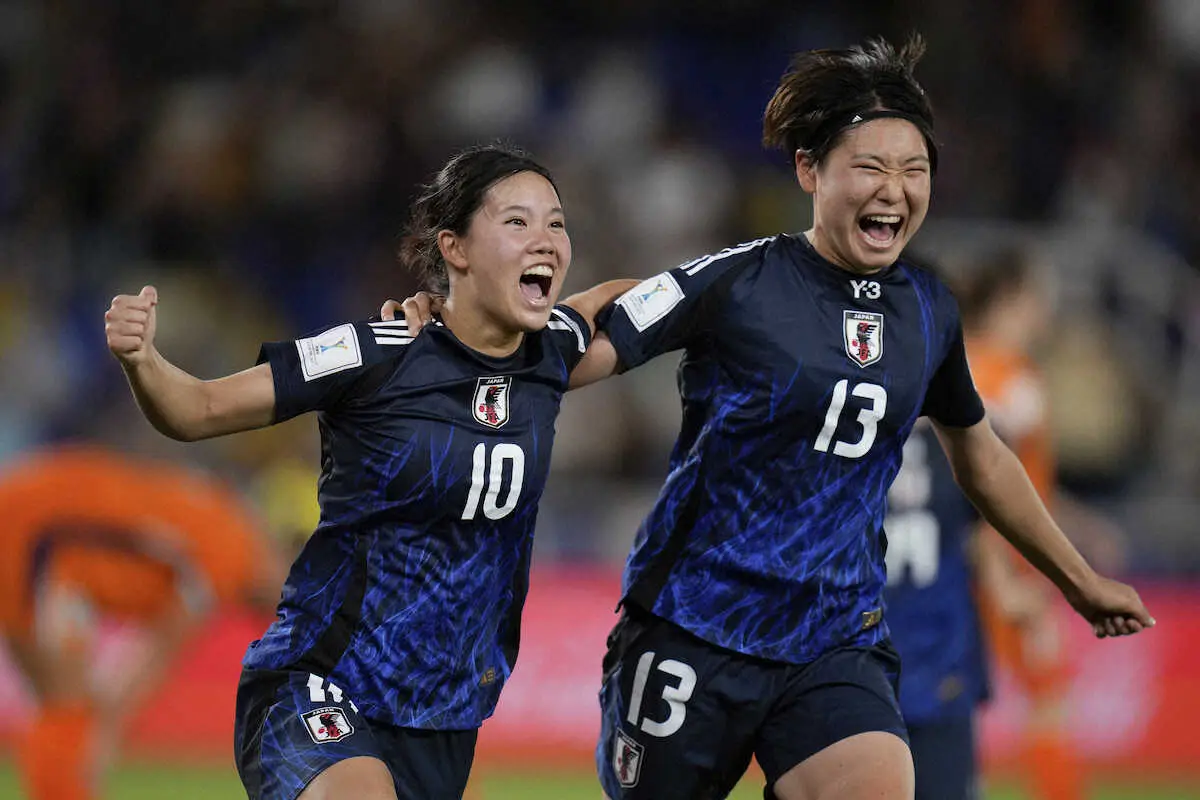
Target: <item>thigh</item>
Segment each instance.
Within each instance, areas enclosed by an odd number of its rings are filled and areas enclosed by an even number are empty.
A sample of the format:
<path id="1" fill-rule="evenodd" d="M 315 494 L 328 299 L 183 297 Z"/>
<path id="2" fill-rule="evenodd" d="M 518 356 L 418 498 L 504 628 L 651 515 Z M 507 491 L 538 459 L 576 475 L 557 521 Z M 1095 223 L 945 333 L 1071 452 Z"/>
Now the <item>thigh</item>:
<path id="1" fill-rule="evenodd" d="M 892 732 L 870 731 L 841 739 L 788 771 L 767 790 L 765 797 L 783 800 L 914 800 L 914 776 L 911 756 L 907 744 Z"/>
<path id="2" fill-rule="evenodd" d="M 251 800 L 295 800 L 320 774 L 336 764 L 351 759 L 368 758 L 386 762 L 385 753 L 376 738 L 371 723 L 359 714 L 352 701 L 338 688 L 320 677 L 293 671 L 244 670 L 237 694 L 235 726 L 235 754 L 239 774 Z"/>
<path id="3" fill-rule="evenodd" d="M 478 731 L 474 729 L 457 731 L 446 731 L 376 726 L 375 735 L 383 750 L 394 780 L 396 795 L 399 800 L 459 800 L 464 794 L 473 761 Z"/>
<path id="4" fill-rule="evenodd" d="M 803 667 L 793 667 L 787 686 L 772 709 L 758 736 L 754 752 L 771 786 L 790 770 L 841 741 L 866 733 L 886 733 L 907 745 L 907 733 L 898 703 L 899 656 L 886 644 L 873 647 L 840 648 Z M 904 751 L 911 772 L 911 762 L 905 746 Z"/>
<path id="5" fill-rule="evenodd" d="M 600 698 L 602 721 L 596 757 L 600 783 L 611 800 L 674 800 L 702 800 L 725 797 L 748 767 L 753 745 L 753 732 L 762 713 L 759 697 L 770 691 L 770 671 L 746 659 L 703 642 L 670 623 L 651 616 L 625 615 L 610 640 Z"/>
<path id="6" fill-rule="evenodd" d="M 975 800 L 979 798 L 974 726 L 972 716 L 966 715 L 908 725 L 910 744 L 916 775 L 916 800 Z"/>

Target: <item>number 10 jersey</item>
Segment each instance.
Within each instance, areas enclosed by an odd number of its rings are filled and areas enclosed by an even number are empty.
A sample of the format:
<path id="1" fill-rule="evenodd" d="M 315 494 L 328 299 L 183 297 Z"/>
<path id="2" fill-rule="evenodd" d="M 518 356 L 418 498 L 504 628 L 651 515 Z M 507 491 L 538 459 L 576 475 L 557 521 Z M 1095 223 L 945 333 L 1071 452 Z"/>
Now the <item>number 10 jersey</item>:
<path id="1" fill-rule="evenodd" d="M 966 364 L 957 305 L 944 285 L 930 274 L 903 261 L 871 275 L 848 273 L 819 256 L 804 236 L 780 235 L 733 247 L 652 277 L 620 298 L 601 322 L 626 370 L 668 350 L 685 349 L 678 373 L 684 416 L 665 485 L 637 536 L 624 573 L 623 598 L 714 644 L 749 655 L 802 665 L 839 645 L 875 644 L 888 636 L 883 610 L 886 492 L 900 466 L 902 446 L 920 415 L 928 415 L 947 425 L 968 427 L 982 420 L 983 409 Z"/>
<path id="2" fill-rule="evenodd" d="M 583 355 L 589 341 L 589 325 L 569 307 L 558 306 L 544 330 L 528 334 L 512 357 L 490 358 L 463 345 L 448 328 L 431 324 L 418 337 L 410 337 L 403 321 L 347 323 L 296 341 L 263 344 L 260 360 L 271 364 L 276 396 L 276 422 L 316 409 L 322 441 L 322 471 L 318 486 L 321 523 L 290 570 L 275 621 L 244 658 L 246 668 L 307 671 L 341 687 L 363 716 L 403 727 L 454 730 L 475 728 L 491 713 L 515 661 L 537 508 L 548 474 L 556 418 L 569 373 Z"/>

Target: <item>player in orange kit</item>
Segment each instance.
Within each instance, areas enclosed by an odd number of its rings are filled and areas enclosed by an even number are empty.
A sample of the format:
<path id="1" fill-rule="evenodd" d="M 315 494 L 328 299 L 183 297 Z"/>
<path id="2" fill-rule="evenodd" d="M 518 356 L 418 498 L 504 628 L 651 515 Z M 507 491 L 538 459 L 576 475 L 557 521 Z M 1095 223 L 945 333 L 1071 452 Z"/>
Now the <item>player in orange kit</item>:
<path id="1" fill-rule="evenodd" d="M 225 604 L 274 605 L 282 579 L 282 566 L 250 515 L 233 493 L 177 467 L 141 462 L 100 449 L 70 448 L 34 454 L 10 463 L 0 474 L 0 547 L 0 630 L 17 665 L 27 678 L 37 702 L 36 716 L 15 744 L 18 765 L 28 794 L 34 800 L 79 800 L 96 797 L 103 770 L 114 755 L 123 728 L 159 682 L 179 645 L 214 606 Z M 98 620 L 108 618 L 135 623 L 146 632 L 144 644 L 122 667 L 119 678 L 96 687 L 91 671 Z"/>
<path id="2" fill-rule="evenodd" d="M 979 536 L 981 604 L 991 648 L 998 661 L 1014 673 L 1030 704 L 1022 760 L 1031 770 L 1028 789 L 1040 800 L 1083 800 L 1084 790 L 1081 763 L 1070 740 L 1064 703 L 1071 676 L 1056 601 L 1050 585 L 994 531 L 986 530 Z M 980 266 L 958 292 L 963 316 L 966 350 L 974 379 L 995 429 L 1019 458 L 1038 493 L 1051 509 L 1061 514 L 1066 500 L 1055 493 L 1055 468 L 1043 378 L 1029 354 L 1049 321 L 1049 306 L 1027 253 L 1005 249 Z M 1098 518 L 1083 533 L 1108 535 Z M 1090 516 L 1078 508 L 1075 517 Z"/>

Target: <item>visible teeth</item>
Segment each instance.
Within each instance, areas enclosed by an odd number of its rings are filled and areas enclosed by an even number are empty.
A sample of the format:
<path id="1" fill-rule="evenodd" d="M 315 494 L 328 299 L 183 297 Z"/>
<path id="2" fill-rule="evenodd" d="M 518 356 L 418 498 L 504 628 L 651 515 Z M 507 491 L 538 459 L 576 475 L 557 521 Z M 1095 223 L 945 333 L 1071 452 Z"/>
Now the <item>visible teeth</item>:
<path id="1" fill-rule="evenodd" d="M 885 224 L 899 224 L 902 218 L 898 215 L 868 215 L 866 219 L 873 222 L 877 222 Z"/>
<path id="2" fill-rule="evenodd" d="M 536 265 L 526 269 L 522 274 L 524 276 L 536 276 L 552 278 L 553 276 L 553 268 L 547 265 Z"/>

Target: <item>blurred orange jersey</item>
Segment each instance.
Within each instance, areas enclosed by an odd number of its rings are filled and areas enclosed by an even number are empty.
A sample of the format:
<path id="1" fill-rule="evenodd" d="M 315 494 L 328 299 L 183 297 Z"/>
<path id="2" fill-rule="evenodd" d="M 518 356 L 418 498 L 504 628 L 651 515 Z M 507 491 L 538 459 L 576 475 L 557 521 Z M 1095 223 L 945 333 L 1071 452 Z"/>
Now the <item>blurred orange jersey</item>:
<path id="1" fill-rule="evenodd" d="M 997 433 L 1019 458 L 1038 494 L 1049 504 L 1054 494 L 1055 468 L 1044 383 L 1036 365 L 1024 353 L 971 336 L 966 341 L 968 360 L 977 389 L 984 401 L 989 420 Z M 993 651 L 999 660 L 1011 669 L 1027 692 L 1036 694 L 1057 692 L 1069 678 L 1061 638 L 1053 619 L 1048 618 L 1029 630 L 1023 630 L 1003 620 L 987 598 L 981 600 L 985 623 Z M 1012 551 L 1011 560 L 1018 573 L 1032 579 L 1039 573 L 1024 559 Z M 985 535 L 998 536 L 994 531 Z"/>
<path id="2" fill-rule="evenodd" d="M 238 603 L 270 584 L 275 560 L 250 513 L 232 492 L 180 468 L 152 462 L 139 462 L 118 454 L 90 448 L 67 448 L 38 454 L 10 463 L 0 474 L 0 542 L 5 556 L 0 561 L 0 630 L 16 636 L 30 631 L 39 581 L 50 580 L 80 589 L 98 612 L 149 620 L 176 601 L 181 572 L 191 573 L 211 592 L 217 603 Z"/>

